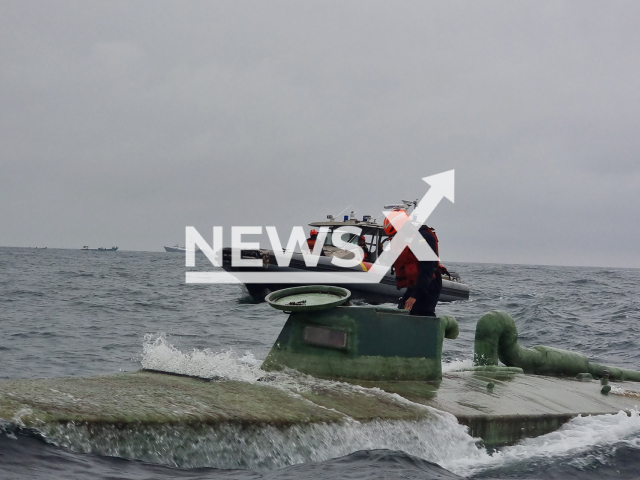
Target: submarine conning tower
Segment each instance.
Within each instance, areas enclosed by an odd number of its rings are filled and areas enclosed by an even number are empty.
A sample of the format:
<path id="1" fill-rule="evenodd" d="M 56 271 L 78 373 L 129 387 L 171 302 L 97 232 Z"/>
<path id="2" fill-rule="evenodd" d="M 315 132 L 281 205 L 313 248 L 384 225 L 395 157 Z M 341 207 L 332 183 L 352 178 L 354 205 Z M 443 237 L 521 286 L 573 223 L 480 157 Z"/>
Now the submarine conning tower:
<path id="1" fill-rule="evenodd" d="M 269 295 L 266 300 L 274 307 L 290 313 L 289 317 L 262 366 L 263 370 L 271 371 L 289 368 L 320 378 L 370 380 L 410 380 L 439 381 L 442 377 L 441 357 L 444 338 L 456 339 L 458 335 L 458 324 L 453 316 L 429 317 L 411 316 L 407 310 L 377 307 L 339 306 L 349 299 L 349 291 L 340 287 L 317 286 L 306 286 L 280 290 Z"/>
<path id="2" fill-rule="evenodd" d="M 587 357 L 577 353 L 545 346 L 535 346 L 531 348 L 522 348 L 518 343 L 518 333 L 514 319 L 506 313 L 501 311 L 492 311 L 482 316 L 476 326 L 474 352 L 474 364 L 480 366 L 498 366 L 498 360 L 508 367 L 521 367 L 524 373 L 531 374 L 557 376 L 576 376 L 589 373 L 593 378 L 601 378 L 605 376 L 612 380 L 640 382 L 640 372 L 622 368 L 605 366 L 591 362 Z"/>

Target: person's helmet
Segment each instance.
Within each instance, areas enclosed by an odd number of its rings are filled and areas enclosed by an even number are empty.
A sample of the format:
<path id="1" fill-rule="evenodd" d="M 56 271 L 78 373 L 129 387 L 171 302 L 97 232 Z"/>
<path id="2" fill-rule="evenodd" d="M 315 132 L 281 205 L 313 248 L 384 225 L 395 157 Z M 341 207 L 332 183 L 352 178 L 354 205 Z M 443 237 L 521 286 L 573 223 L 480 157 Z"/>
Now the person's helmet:
<path id="1" fill-rule="evenodd" d="M 409 216 L 405 210 L 395 209 L 385 216 L 384 222 L 383 224 L 385 233 L 388 235 L 394 235 L 403 226 L 405 222 L 409 220 Z"/>
<path id="2" fill-rule="evenodd" d="M 359 243 L 362 242 L 362 243 L 366 243 L 366 238 L 363 236 L 359 236 Z"/>
<path id="3" fill-rule="evenodd" d="M 318 235 L 318 231 L 316 229 L 312 229 L 310 232 L 310 235 Z"/>

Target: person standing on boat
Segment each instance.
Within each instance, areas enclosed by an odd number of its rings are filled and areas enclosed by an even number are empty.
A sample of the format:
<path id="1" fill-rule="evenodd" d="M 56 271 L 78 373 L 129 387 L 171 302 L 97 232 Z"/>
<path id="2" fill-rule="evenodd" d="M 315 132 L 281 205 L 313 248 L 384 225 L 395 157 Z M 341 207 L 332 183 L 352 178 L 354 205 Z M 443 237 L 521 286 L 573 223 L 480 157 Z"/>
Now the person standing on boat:
<path id="1" fill-rule="evenodd" d="M 317 239 L 318 232 L 315 228 L 310 231 L 310 237 L 306 240 L 309 247 L 312 252 Z"/>
<path id="2" fill-rule="evenodd" d="M 406 288 L 406 291 L 400 301 L 399 307 L 409 310 L 411 315 L 428 316 L 436 317 L 435 310 L 442 288 L 442 279 L 438 261 L 419 261 L 409 248 L 407 246 L 394 263 L 394 267 L 396 274 L 396 284 L 398 289 Z M 384 221 L 385 232 L 391 236 L 396 234 L 397 230 L 391 222 L 392 220 L 400 229 L 403 222 L 409 220 L 407 213 L 403 210 L 398 210 L 391 213 Z M 423 224 L 418 231 L 422 237 L 419 242 L 426 242 L 437 255 L 438 253 L 438 241 L 434 231 Z"/>
<path id="3" fill-rule="evenodd" d="M 306 240 L 309 248 L 312 252 L 314 248 L 317 238 L 318 232 L 315 228 L 310 231 L 310 237 Z"/>
<path id="4" fill-rule="evenodd" d="M 363 261 L 367 262 L 371 261 L 370 260 L 369 250 L 366 244 L 366 239 L 364 236 L 360 236 L 358 242 L 359 247 L 362 249 L 364 255 L 363 257 Z"/>

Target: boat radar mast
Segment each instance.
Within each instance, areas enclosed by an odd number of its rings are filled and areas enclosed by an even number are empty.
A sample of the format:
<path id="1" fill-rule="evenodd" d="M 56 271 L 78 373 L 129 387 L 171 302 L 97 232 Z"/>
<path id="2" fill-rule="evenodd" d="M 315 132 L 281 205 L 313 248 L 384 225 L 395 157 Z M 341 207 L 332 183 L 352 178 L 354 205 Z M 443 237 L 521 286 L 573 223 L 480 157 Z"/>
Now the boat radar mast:
<path id="1" fill-rule="evenodd" d="M 419 199 L 417 199 L 413 201 L 409 200 L 404 200 L 403 198 L 402 203 L 398 204 L 394 204 L 384 205 L 384 209 L 387 210 L 401 209 L 406 211 L 408 212 L 410 208 L 414 208 L 418 205 Z"/>

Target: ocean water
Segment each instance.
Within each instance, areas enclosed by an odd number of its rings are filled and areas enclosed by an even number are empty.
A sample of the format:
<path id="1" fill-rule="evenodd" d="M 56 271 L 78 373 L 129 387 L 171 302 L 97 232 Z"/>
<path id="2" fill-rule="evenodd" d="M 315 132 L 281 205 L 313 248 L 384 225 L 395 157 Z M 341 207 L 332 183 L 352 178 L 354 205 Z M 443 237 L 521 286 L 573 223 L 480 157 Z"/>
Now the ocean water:
<path id="1" fill-rule="evenodd" d="M 451 416 L 435 411 L 428 421 L 359 423 L 351 420 L 339 425 L 255 429 L 165 427 L 132 428 L 124 434 L 108 429 L 87 431 L 86 427 L 70 425 L 27 430 L 20 428 L 19 419 L 0 419 L 0 478 L 268 478 L 525 478 L 640 478 L 640 415 L 636 413 L 575 418 L 556 432 L 493 451 L 487 451 Z M 253 383 L 261 374 L 259 367 L 287 317 L 263 303 L 254 303 L 240 285 L 184 285 L 184 257 L 179 254 L 140 252 L 83 252 L 75 250 L 0 248 L 0 378 L 9 379 L 108 374 L 148 367 L 204 376 L 218 376 Z M 439 305 L 438 313 L 455 315 L 460 325 L 460 337 L 454 341 L 445 340 L 443 359 L 447 370 L 471 364 L 475 323 L 483 313 L 495 309 L 507 310 L 517 321 L 521 346 L 545 345 L 577 351 L 601 363 L 640 370 L 640 270 L 456 263 L 451 265 L 471 287 L 471 300 Z M 292 393 L 316 379 L 280 373 L 272 384 Z"/>

